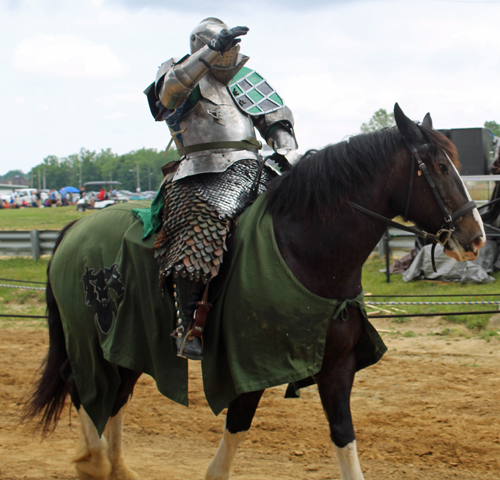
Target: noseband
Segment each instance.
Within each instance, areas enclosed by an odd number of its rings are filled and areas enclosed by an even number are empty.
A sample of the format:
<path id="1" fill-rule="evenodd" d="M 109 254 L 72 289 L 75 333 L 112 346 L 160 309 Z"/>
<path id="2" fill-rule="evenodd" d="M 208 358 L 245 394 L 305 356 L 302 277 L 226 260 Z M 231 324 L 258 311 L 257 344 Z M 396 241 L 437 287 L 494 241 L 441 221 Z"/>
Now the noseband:
<path id="1" fill-rule="evenodd" d="M 413 162 L 416 161 L 420 170 L 424 175 L 443 214 L 444 218 L 444 222 L 439 230 L 435 235 L 416 228 L 400 224 L 373 212 L 359 205 L 352 202 L 347 202 L 354 208 L 379 220 L 383 221 L 389 225 L 402 230 L 410 232 L 422 238 L 428 239 L 436 243 L 446 246 L 455 230 L 455 223 L 463 216 L 478 206 L 471 200 L 450 215 L 425 164 L 420 157 L 419 152 L 426 151 L 430 145 L 424 144 L 418 150 L 413 144 L 408 143 L 405 138 L 406 145 L 410 152 L 412 160 L 412 165 L 409 186 L 409 191 L 406 204 L 404 220 L 406 221 L 408 213 L 412 191 L 414 171 Z M 445 151 L 445 154 L 450 162 L 451 161 Z"/>

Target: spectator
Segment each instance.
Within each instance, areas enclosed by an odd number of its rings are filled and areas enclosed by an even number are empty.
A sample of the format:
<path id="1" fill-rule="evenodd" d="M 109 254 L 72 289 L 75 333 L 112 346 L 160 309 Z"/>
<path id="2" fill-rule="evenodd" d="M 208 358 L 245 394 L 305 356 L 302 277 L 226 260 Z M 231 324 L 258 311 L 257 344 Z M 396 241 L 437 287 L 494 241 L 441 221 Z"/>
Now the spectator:
<path id="1" fill-rule="evenodd" d="M 104 188 L 101 188 L 101 189 L 98 195 L 97 196 L 98 200 L 100 200 L 101 201 L 106 199 L 107 198 L 107 194 Z"/>
<path id="2" fill-rule="evenodd" d="M 85 188 L 83 185 L 80 189 L 80 199 L 84 197 L 85 195 Z"/>
<path id="3" fill-rule="evenodd" d="M 54 189 L 51 189 L 49 195 L 50 206 L 57 206 L 57 201 L 56 194 Z"/>
<path id="4" fill-rule="evenodd" d="M 41 198 L 41 194 L 40 190 L 37 190 L 35 197 L 36 199 L 36 206 L 39 207 L 40 207 L 42 203 Z M 34 204 L 33 206 L 35 206 Z"/>
<path id="5" fill-rule="evenodd" d="M 61 189 L 60 194 L 61 192 L 61 202 L 62 206 L 68 206 L 68 195 L 66 191 L 67 190 Z"/>

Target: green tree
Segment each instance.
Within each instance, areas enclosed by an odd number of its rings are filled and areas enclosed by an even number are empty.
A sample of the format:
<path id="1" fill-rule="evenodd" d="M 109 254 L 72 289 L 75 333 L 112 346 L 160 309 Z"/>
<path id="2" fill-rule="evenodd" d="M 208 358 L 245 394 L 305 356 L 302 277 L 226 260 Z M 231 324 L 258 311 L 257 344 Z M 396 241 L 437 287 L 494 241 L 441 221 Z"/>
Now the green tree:
<path id="1" fill-rule="evenodd" d="M 137 181 L 137 169 L 139 169 L 139 186 L 142 191 L 158 189 L 163 178 L 161 170 L 161 166 L 168 162 L 179 159 L 177 151 L 173 149 L 166 153 L 158 151 L 154 149 L 146 149 L 145 148 L 120 156 L 117 160 L 116 172 L 117 178 L 122 183 L 121 188 L 135 192 L 138 186 Z"/>
<path id="2" fill-rule="evenodd" d="M 20 170 L 9 170 L 4 176 L 0 175 L 0 181 L 12 181 L 15 176 L 20 176 L 24 178 L 28 178 L 29 176 L 25 174 Z"/>
<path id="3" fill-rule="evenodd" d="M 33 184 L 36 189 L 40 181 L 40 187 L 43 188 L 43 178 L 47 189 L 54 188 L 58 190 L 65 186 L 79 187 L 81 174 L 81 185 L 90 181 L 103 181 L 112 180 L 121 182 L 119 189 L 135 191 L 137 187 L 137 169 L 139 169 L 140 190 L 157 190 L 163 178 L 161 168 L 165 163 L 179 159 L 176 149 L 171 149 L 167 153 L 145 148 L 122 155 L 117 155 L 110 149 L 102 150 L 98 153 L 82 148 L 79 152 L 62 158 L 52 155 L 47 156 L 41 163 L 33 168 L 30 173 L 33 177 Z"/>
<path id="4" fill-rule="evenodd" d="M 362 133 L 367 133 L 375 131 L 384 128 L 393 127 L 396 125 L 393 113 L 389 113 L 384 109 L 380 109 L 376 111 L 368 122 L 361 125 L 360 129 Z"/>
<path id="5" fill-rule="evenodd" d="M 499 124 L 495 121 L 485 121 L 484 126 L 486 128 L 490 130 L 495 136 L 500 137 L 500 124 Z"/>

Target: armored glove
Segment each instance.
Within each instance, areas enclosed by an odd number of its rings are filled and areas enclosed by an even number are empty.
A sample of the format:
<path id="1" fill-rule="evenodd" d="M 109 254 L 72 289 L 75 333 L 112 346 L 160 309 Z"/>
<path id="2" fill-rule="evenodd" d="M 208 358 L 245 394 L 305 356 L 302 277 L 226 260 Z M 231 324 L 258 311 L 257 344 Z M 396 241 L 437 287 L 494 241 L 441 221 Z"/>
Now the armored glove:
<path id="1" fill-rule="evenodd" d="M 266 160 L 271 160 L 275 162 L 279 167 L 281 172 L 284 173 L 289 170 L 291 170 L 292 166 L 291 164 L 285 156 L 279 153 L 275 152 L 273 154 L 266 158 Z"/>
<path id="2" fill-rule="evenodd" d="M 248 34 L 247 33 L 250 28 L 246 27 L 239 26 L 229 29 L 223 29 L 208 45 L 211 49 L 219 52 L 222 54 L 229 50 L 242 40 L 237 37 Z"/>

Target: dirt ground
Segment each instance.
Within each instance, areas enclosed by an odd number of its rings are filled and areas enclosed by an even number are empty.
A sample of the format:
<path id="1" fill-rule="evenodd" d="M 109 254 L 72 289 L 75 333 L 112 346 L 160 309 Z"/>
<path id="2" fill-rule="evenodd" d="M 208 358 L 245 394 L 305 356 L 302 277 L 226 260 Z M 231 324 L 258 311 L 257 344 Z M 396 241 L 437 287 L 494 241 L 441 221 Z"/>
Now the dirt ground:
<path id="1" fill-rule="evenodd" d="M 360 457 L 366 480 L 383 479 L 417 479 L 426 480 L 469 479 L 496 480 L 500 479 L 500 341 L 439 334 L 447 327 L 456 328 L 443 319 L 419 319 L 398 325 L 385 320 L 372 322 L 382 331 L 397 329 L 397 333 L 382 333 L 390 350 L 379 364 L 357 374 L 352 397 L 352 408 Z M 218 445 L 223 427 L 224 415 L 214 417 L 207 405 L 202 391 L 199 365 L 192 363 L 191 374 L 190 409 L 175 404 L 160 395 L 151 378 L 142 376 L 127 415 L 124 442 L 129 465 L 145 480 L 167 480 L 202 479 L 205 470 Z M 339 474 L 326 422 L 315 387 L 306 388 L 301 399 L 283 399 L 285 386 L 266 391 L 250 432 L 236 456 L 233 480 L 307 480 L 339 479 Z M 55 433 L 43 441 L 26 426 L 18 426 L 21 401 L 46 351 L 46 332 L 34 328 L 14 329 L 0 329 L 0 480 L 38 479 L 76 479 L 71 461 L 78 433 L 78 421 L 74 412 L 66 410 Z"/>

